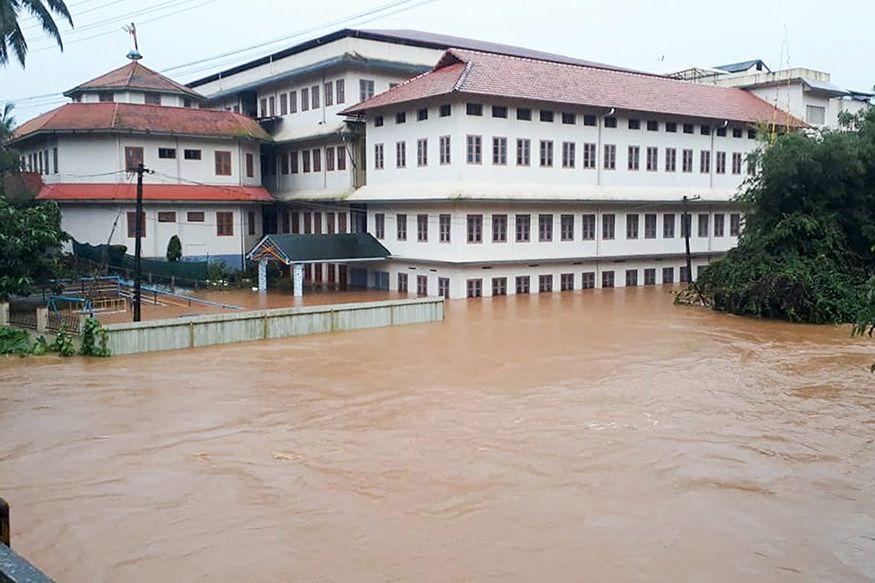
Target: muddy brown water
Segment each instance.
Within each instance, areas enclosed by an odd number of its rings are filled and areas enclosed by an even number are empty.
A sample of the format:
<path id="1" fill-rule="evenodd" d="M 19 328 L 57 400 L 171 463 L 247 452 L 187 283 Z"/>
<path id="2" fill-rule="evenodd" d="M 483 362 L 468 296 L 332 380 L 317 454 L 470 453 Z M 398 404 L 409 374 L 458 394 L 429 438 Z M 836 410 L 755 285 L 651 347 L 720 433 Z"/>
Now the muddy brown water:
<path id="1" fill-rule="evenodd" d="M 13 508 L 13 547 L 61 582 L 252 581 L 862 581 L 875 579 L 875 377 L 865 370 L 875 356 L 875 344 L 848 338 L 847 329 L 748 320 L 673 305 L 667 289 L 637 289 L 449 302 L 446 322 L 105 360 L 0 359 L 0 492 Z"/>

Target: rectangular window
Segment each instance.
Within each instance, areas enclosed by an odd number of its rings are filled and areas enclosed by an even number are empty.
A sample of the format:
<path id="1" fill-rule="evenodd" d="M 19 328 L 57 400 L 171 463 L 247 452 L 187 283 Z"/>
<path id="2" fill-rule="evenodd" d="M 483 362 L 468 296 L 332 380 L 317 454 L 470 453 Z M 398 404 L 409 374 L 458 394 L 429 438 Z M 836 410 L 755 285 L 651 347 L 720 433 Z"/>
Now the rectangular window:
<path id="1" fill-rule="evenodd" d="M 615 237 L 615 214 L 604 214 L 602 217 L 602 240 L 613 240 Z"/>
<path id="2" fill-rule="evenodd" d="M 201 150 L 197 149 L 184 149 L 184 160 L 201 160 Z"/>
<path id="3" fill-rule="evenodd" d="M 321 172 L 321 162 L 322 158 L 320 149 L 312 149 L 312 164 L 313 172 Z"/>
<path id="4" fill-rule="evenodd" d="M 417 295 L 423 297 L 428 295 L 428 275 L 417 275 Z"/>
<path id="5" fill-rule="evenodd" d="M 602 271 L 602 288 L 614 288 L 614 271 Z"/>
<path id="6" fill-rule="evenodd" d="M 397 112 L 395 116 L 395 123 L 398 124 L 402 124 L 406 123 L 406 112 Z"/>
<path id="7" fill-rule="evenodd" d="M 640 147 L 636 145 L 629 145 L 628 148 L 628 152 L 627 169 L 630 171 L 638 171 L 640 167 Z"/>
<path id="8" fill-rule="evenodd" d="M 439 214 L 439 241 L 442 243 L 451 243 L 451 214 Z"/>
<path id="9" fill-rule="evenodd" d="M 639 130 L 640 128 L 640 119 L 630 118 L 628 121 L 628 129 L 633 130 Z"/>
<path id="10" fill-rule="evenodd" d="M 254 211 L 249 211 L 247 216 L 248 235 L 256 235 L 256 215 Z"/>
<path id="11" fill-rule="evenodd" d="M 659 129 L 659 122 L 650 120 L 649 122 L 648 120 L 646 126 L 648 131 L 658 131 Z"/>
<path id="12" fill-rule="evenodd" d="M 362 102 L 373 97 L 374 93 L 374 81 L 372 80 L 360 79 L 359 83 L 360 87 L 360 92 L 359 101 Z"/>
<path id="13" fill-rule="evenodd" d="M 139 165 L 143 164 L 144 156 L 143 147 L 129 147 L 125 147 L 125 165 L 126 171 L 131 172 L 136 171 Z"/>
<path id="14" fill-rule="evenodd" d="M 157 213 L 158 223 L 176 223 L 176 213 L 173 211 L 160 211 Z"/>
<path id="15" fill-rule="evenodd" d="M 136 238 L 136 212 L 127 212 L 127 234 L 128 238 Z M 145 211 L 140 216 L 140 225 L 141 237 L 146 238 L 146 226 Z"/>
<path id="16" fill-rule="evenodd" d="M 482 297 L 482 279 L 467 279 L 467 298 L 473 298 Z"/>
<path id="17" fill-rule="evenodd" d="M 325 153 L 326 171 L 334 171 L 335 167 L 335 147 L 325 147 Z"/>
<path id="18" fill-rule="evenodd" d="M 296 151 L 289 152 L 290 166 L 290 170 L 291 174 L 297 174 L 299 171 L 298 152 Z"/>
<path id="19" fill-rule="evenodd" d="M 658 147 L 648 147 L 646 151 L 646 170 L 652 172 L 657 171 L 658 167 Z"/>
<path id="20" fill-rule="evenodd" d="M 280 115 L 284 116 L 288 114 L 288 94 L 282 93 L 280 96 Z"/>
<path id="21" fill-rule="evenodd" d="M 730 236 L 738 237 L 740 235 L 741 227 L 741 218 L 740 214 L 736 213 L 732 213 L 730 216 Z"/>
<path id="22" fill-rule="evenodd" d="M 478 135 L 467 135 L 467 162 L 470 164 L 480 164 L 482 161 L 482 137 Z"/>
<path id="23" fill-rule="evenodd" d="M 493 137 L 493 165 L 507 165 L 507 138 L 503 137 Z"/>
<path id="24" fill-rule="evenodd" d="M 725 218 L 724 214 L 720 213 L 714 213 L 714 237 L 723 237 L 724 235 Z"/>
<path id="25" fill-rule="evenodd" d="M 102 102 L 113 102 L 114 100 L 114 95 L 111 93 L 100 93 L 99 96 L 99 101 Z"/>
<path id="26" fill-rule="evenodd" d="M 400 141 L 396 143 L 396 168 L 406 168 L 406 142 Z"/>
<path id="27" fill-rule="evenodd" d="M 530 294 L 530 276 L 517 276 L 515 279 L 516 294 Z"/>
<path id="28" fill-rule="evenodd" d="M 824 125 L 825 121 L 825 108 L 820 106 L 806 105 L 806 122 L 812 125 Z"/>
<path id="29" fill-rule="evenodd" d="M 201 211 L 188 211 L 187 214 L 187 222 L 205 222 L 205 213 Z"/>
<path id="30" fill-rule="evenodd" d="M 595 240 L 595 234 L 596 214 L 582 214 L 582 228 L 583 240 Z"/>
<path id="31" fill-rule="evenodd" d="M 539 293 L 547 293 L 552 292 L 553 284 L 553 278 L 552 274 L 543 274 L 539 276 Z"/>
<path id="32" fill-rule="evenodd" d="M 582 274 L 581 289 L 593 289 L 595 286 L 595 272 L 583 272 Z"/>
<path id="33" fill-rule="evenodd" d="M 531 231 L 531 217 L 527 214 L 519 214 L 515 216 L 516 226 L 516 242 L 526 242 L 530 241 Z"/>
<path id="34" fill-rule="evenodd" d="M 544 242 L 552 241 L 553 229 L 553 214 L 540 214 L 538 217 L 539 241 Z"/>
<path id="35" fill-rule="evenodd" d="M 407 214 L 396 214 L 396 236 L 397 240 L 402 241 L 407 241 Z"/>
<path id="36" fill-rule="evenodd" d="M 604 127 L 609 128 L 616 128 L 617 126 L 617 118 L 613 116 L 608 116 L 604 118 Z"/>
<path id="37" fill-rule="evenodd" d="M 310 109 L 310 105 L 309 88 L 302 88 L 300 92 L 301 94 L 301 111 L 307 111 Z"/>
<path id="38" fill-rule="evenodd" d="M 665 153 L 666 154 L 665 161 L 665 172 L 676 172 L 676 156 L 677 150 L 674 148 L 666 148 Z"/>
<path id="39" fill-rule="evenodd" d="M 656 268 L 644 268 L 644 285 L 647 286 L 655 285 L 656 281 Z"/>
<path id="40" fill-rule="evenodd" d="M 336 151 L 336 167 L 338 171 L 346 170 L 346 160 L 347 162 L 346 154 L 346 150 L 345 146 L 337 146 Z"/>
<path id="41" fill-rule="evenodd" d="M 427 157 L 427 138 L 417 139 L 417 165 L 420 167 L 426 167 L 428 162 Z"/>
<path id="42" fill-rule="evenodd" d="M 246 169 L 246 173 L 247 177 L 254 177 L 254 157 L 252 153 L 247 153 L 245 157 Z M 282 174 L 288 174 L 288 158 L 285 152 L 280 153 L 281 159 L 281 166 Z"/>
<path id="43" fill-rule="evenodd" d="M 417 242 L 428 242 L 428 214 L 417 214 Z"/>
<path id="44" fill-rule="evenodd" d="M 149 92 L 144 93 L 144 100 L 145 104 L 152 105 L 161 105 L 161 96 L 159 93 Z"/>
<path id="45" fill-rule="evenodd" d="M 334 103 L 333 84 L 330 80 L 329 82 L 324 83 L 324 102 L 326 107 L 332 106 Z"/>
<path id="46" fill-rule="evenodd" d="M 466 114 L 473 116 L 482 116 L 483 112 L 483 105 L 479 103 L 466 103 Z"/>
<path id="47" fill-rule="evenodd" d="M 564 273 L 560 275 L 560 291 L 574 291 L 574 273 Z"/>
<path id="48" fill-rule="evenodd" d="M 675 215 L 672 213 L 667 213 L 663 215 L 663 238 L 669 239 L 674 238 L 675 234 Z"/>
<path id="49" fill-rule="evenodd" d="M 554 112 L 549 110 L 539 110 L 539 117 L 540 121 L 552 123 L 554 120 Z"/>
<path id="50" fill-rule="evenodd" d="M 503 296 L 507 295 L 507 277 L 497 277 L 492 279 L 492 296 Z"/>
<path id="51" fill-rule="evenodd" d="M 516 113 L 516 120 L 529 121 L 532 120 L 531 109 L 527 108 L 517 108 Z"/>
<path id="52" fill-rule="evenodd" d="M 734 152 L 732 155 L 732 175 L 740 175 L 742 171 L 742 154 L 738 152 Z"/>
<path id="53" fill-rule="evenodd" d="M 665 127 L 665 131 L 668 133 L 676 133 L 677 131 L 677 124 L 673 122 L 666 122 Z"/>
<path id="54" fill-rule="evenodd" d="M 507 214 L 492 214 L 492 241 L 495 243 L 502 243 L 507 241 Z"/>
<path id="55" fill-rule="evenodd" d="M 733 138 L 742 138 L 743 136 L 743 130 L 740 128 L 738 128 L 737 127 L 732 129 L 732 134 Z"/>
<path id="56" fill-rule="evenodd" d="M 709 215 L 705 214 L 698 214 L 698 237 L 703 238 L 707 238 L 709 234 Z"/>
<path id="57" fill-rule="evenodd" d="M 172 148 L 158 148 L 158 155 L 159 159 L 176 159 L 176 149 Z"/>
<path id="58" fill-rule="evenodd" d="M 711 129 L 709 125 L 702 125 L 700 128 L 700 135 L 709 136 L 711 132 Z"/>
<path id="59" fill-rule="evenodd" d="M 657 215 L 649 213 L 644 215 L 644 235 L 645 239 L 656 239 L 657 221 Z"/>
<path id="60" fill-rule="evenodd" d="M 216 218 L 217 236 L 233 236 L 233 212 L 226 212 L 218 211 L 216 214 Z"/>
<path id="61" fill-rule="evenodd" d="M 232 172 L 231 169 L 231 151 L 215 151 L 215 175 L 230 176 Z"/>
<path id="62" fill-rule="evenodd" d="M 450 136 L 442 136 L 439 138 L 440 160 L 440 165 L 447 165 L 451 163 L 451 159 Z"/>
<path id="63" fill-rule="evenodd" d="M 421 108 L 417 110 L 417 121 L 423 121 L 428 119 L 428 108 Z"/>
<path id="64" fill-rule="evenodd" d="M 540 167 L 553 167 L 553 140 L 540 140 Z"/>
<path id="65" fill-rule="evenodd" d="M 375 169 L 380 169 L 384 168 L 384 146 L 381 142 L 380 144 L 374 144 L 374 165 Z"/>
<path id="66" fill-rule="evenodd" d="M 583 156 L 582 167 L 585 169 L 594 169 L 596 166 L 596 143 L 583 143 Z"/>
<path id="67" fill-rule="evenodd" d="M 682 153 L 682 171 L 685 173 L 691 173 L 693 170 L 693 149 L 684 149 Z"/>
<path id="68" fill-rule="evenodd" d="M 53 158 L 53 173 L 57 174 L 59 172 L 58 167 L 59 169 L 59 152 L 57 147 L 54 147 L 52 152 Z"/>
<path id="69" fill-rule="evenodd" d="M 683 133 L 686 134 L 693 134 L 694 132 L 694 125 L 692 124 L 684 124 L 683 127 Z"/>
<path id="70" fill-rule="evenodd" d="M 616 167 L 616 145 L 610 144 L 604 144 L 604 169 L 610 170 L 614 170 Z"/>
<path id="71" fill-rule="evenodd" d="M 700 151 L 700 173 L 706 174 L 710 172 L 710 151 Z"/>
<path id="72" fill-rule="evenodd" d="M 374 216 L 374 220 L 375 238 L 380 239 L 385 239 L 385 214 L 381 213 L 376 213 Z"/>
<path id="73" fill-rule="evenodd" d="M 563 142 L 562 146 L 563 150 L 562 155 L 562 168 L 575 168 L 575 142 Z"/>
<path id="74" fill-rule="evenodd" d="M 593 127 L 597 125 L 597 119 L 595 115 L 588 114 L 584 114 L 584 126 L 589 126 Z"/>
<path id="75" fill-rule="evenodd" d="M 373 122 L 375 127 L 382 127 L 384 124 L 384 120 L 383 116 L 375 116 Z"/>
<path id="76" fill-rule="evenodd" d="M 625 272 L 625 283 L 626 287 L 636 287 L 638 284 L 638 269 L 627 269 Z"/>
<path id="77" fill-rule="evenodd" d="M 478 214 L 469 214 L 467 217 L 467 243 L 482 243 L 482 234 L 483 222 L 482 215 Z"/>
<path id="78" fill-rule="evenodd" d="M 754 176 L 756 173 L 756 158 L 750 154 L 747 159 L 747 176 Z"/>
<path id="79" fill-rule="evenodd" d="M 407 273 L 400 273 L 400 271 L 397 275 L 397 288 L 399 293 L 408 293 L 408 277 Z"/>
<path id="80" fill-rule="evenodd" d="M 560 235 L 562 241 L 574 241 L 574 214 L 562 214 L 560 217 Z"/>
<path id="81" fill-rule="evenodd" d="M 337 104 L 341 104 L 345 103 L 345 79 L 339 79 L 335 81 L 335 100 Z"/>
<path id="82" fill-rule="evenodd" d="M 639 214 L 626 214 L 626 239 L 638 239 L 639 231 Z"/>
<path id="83" fill-rule="evenodd" d="M 452 109 L 451 104 L 442 104 L 439 108 L 439 116 L 442 117 L 447 117 L 451 115 Z"/>
<path id="84" fill-rule="evenodd" d="M 517 139 L 517 166 L 530 166 L 530 139 Z"/>
<path id="85" fill-rule="evenodd" d="M 443 277 L 438 277 L 438 295 L 448 300 L 449 296 L 450 281 L 449 278 Z"/>
<path id="86" fill-rule="evenodd" d="M 493 118 L 508 118 L 508 112 L 507 107 L 503 106 L 492 106 L 491 110 Z"/>
<path id="87" fill-rule="evenodd" d="M 314 225 L 313 234 L 322 234 L 322 212 L 313 212 L 313 227 Z"/>
<path id="88" fill-rule="evenodd" d="M 568 112 L 562 112 L 561 117 L 562 123 L 568 125 L 572 125 L 576 124 L 576 114 Z"/>
<path id="89" fill-rule="evenodd" d="M 716 174 L 726 174 L 726 152 L 717 152 L 716 157 Z"/>
<path id="90" fill-rule="evenodd" d="M 684 265 L 679 268 L 679 282 L 683 283 L 687 283 L 690 281 L 689 274 L 689 270 Z"/>
<path id="91" fill-rule="evenodd" d="M 289 113 L 296 113 L 298 109 L 297 104 L 297 91 L 289 91 Z"/>
<path id="92" fill-rule="evenodd" d="M 663 267 L 662 272 L 662 284 L 674 284 L 674 267 Z"/>

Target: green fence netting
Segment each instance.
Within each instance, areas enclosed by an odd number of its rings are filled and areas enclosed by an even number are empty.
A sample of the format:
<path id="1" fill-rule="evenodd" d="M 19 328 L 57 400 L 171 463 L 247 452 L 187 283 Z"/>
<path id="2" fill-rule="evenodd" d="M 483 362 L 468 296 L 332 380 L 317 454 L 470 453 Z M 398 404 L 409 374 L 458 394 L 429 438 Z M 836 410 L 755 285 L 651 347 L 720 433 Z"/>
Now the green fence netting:
<path id="1" fill-rule="evenodd" d="M 167 279 L 173 277 L 180 280 L 197 281 L 205 281 L 208 277 L 208 261 L 184 261 L 172 262 L 145 258 L 141 260 L 142 272 L 158 278 Z M 127 247 L 119 245 L 92 245 L 73 241 L 73 251 L 75 256 L 96 264 L 104 264 L 113 269 L 133 271 L 135 267 L 135 258 L 131 255 L 126 254 Z"/>

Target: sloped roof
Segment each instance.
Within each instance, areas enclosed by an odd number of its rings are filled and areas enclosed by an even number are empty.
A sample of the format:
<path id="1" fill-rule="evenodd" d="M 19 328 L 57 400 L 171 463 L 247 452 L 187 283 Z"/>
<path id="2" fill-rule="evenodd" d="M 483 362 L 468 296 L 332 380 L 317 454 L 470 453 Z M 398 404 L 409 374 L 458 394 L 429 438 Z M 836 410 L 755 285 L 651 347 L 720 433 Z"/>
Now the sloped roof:
<path id="1" fill-rule="evenodd" d="M 176 184 L 145 184 L 143 191 L 144 201 L 228 202 L 272 202 L 273 200 L 267 190 L 262 187 Z M 43 185 L 36 199 L 49 200 L 64 202 L 95 202 L 134 201 L 136 197 L 136 184 L 127 183 L 59 183 Z"/>
<path id="2" fill-rule="evenodd" d="M 71 97 L 84 91 L 114 90 L 133 89 L 166 93 L 174 93 L 184 95 L 199 100 L 206 99 L 201 94 L 162 75 L 144 66 L 137 61 L 133 61 L 128 64 L 88 81 L 73 88 L 64 93 L 65 96 Z"/>
<path id="3" fill-rule="evenodd" d="M 746 71 L 759 64 L 766 71 L 771 71 L 761 59 L 755 59 L 736 63 L 728 64 L 714 67 L 714 68 L 730 73 L 734 73 Z"/>
<path id="4" fill-rule="evenodd" d="M 10 144 L 38 134 L 73 132 L 83 133 L 88 132 L 130 133 L 182 135 L 260 140 L 269 141 L 270 137 L 260 125 L 249 117 L 230 111 L 124 103 L 104 102 L 100 103 L 69 103 L 26 122 L 14 130 Z"/>
<path id="5" fill-rule="evenodd" d="M 271 234 L 264 237 L 247 254 L 247 259 L 257 259 L 262 256 L 269 255 L 281 260 L 287 264 L 326 261 L 360 261 L 386 259 L 391 253 L 369 233 L 348 233 L 344 234 L 293 234 L 283 235 Z"/>
<path id="6" fill-rule="evenodd" d="M 346 115 L 362 113 L 372 109 L 414 101 L 429 97 L 454 93 L 476 96 L 493 96 L 671 115 L 743 122 L 768 121 L 774 119 L 775 107 L 751 93 L 741 89 L 684 82 L 666 77 L 544 61 L 459 49 L 449 49 L 431 72 L 423 74 L 343 111 Z M 804 122 L 790 117 L 790 124 L 804 126 Z M 786 112 L 781 112 L 781 119 L 788 119 Z"/>

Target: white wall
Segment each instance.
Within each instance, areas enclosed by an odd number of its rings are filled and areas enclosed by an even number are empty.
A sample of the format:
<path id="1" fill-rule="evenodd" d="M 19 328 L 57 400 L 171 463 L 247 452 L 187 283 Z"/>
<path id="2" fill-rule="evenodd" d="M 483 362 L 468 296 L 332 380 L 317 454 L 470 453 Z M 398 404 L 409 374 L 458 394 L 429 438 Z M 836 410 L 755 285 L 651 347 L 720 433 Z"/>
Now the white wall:
<path id="1" fill-rule="evenodd" d="M 95 103 L 100 102 L 100 96 L 108 93 L 112 93 L 114 102 L 123 103 L 144 104 L 146 91 L 128 90 L 121 91 L 84 92 L 79 95 L 76 101 L 86 103 Z M 152 91 L 151 93 L 159 93 L 162 106 L 199 108 L 199 104 L 197 98 L 188 98 L 182 95 L 175 93 L 165 93 L 158 91 Z M 186 98 L 189 102 L 186 106 Z"/>

